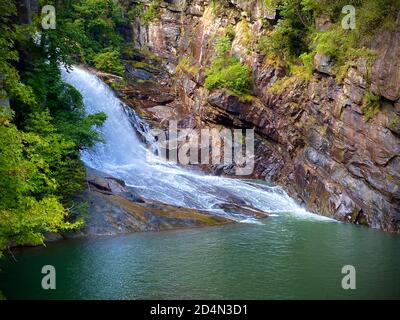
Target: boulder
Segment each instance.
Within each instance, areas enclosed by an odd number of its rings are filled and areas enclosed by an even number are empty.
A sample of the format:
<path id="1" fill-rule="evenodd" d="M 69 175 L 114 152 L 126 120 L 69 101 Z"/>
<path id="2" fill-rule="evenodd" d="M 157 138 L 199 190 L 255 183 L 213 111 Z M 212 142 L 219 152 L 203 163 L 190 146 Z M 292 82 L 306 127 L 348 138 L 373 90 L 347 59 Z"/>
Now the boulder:
<path id="1" fill-rule="evenodd" d="M 85 236 L 92 236 L 126 234 L 134 232 L 155 231 L 186 228 L 201 227 L 233 223 L 233 221 L 225 218 L 212 215 L 208 212 L 174 206 L 155 201 L 147 201 L 137 194 L 134 189 L 129 187 L 121 180 L 117 179 L 97 170 L 87 168 L 87 178 L 89 185 L 88 189 L 78 198 L 89 204 L 88 214 L 85 218 L 85 224 L 82 230 L 64 233 L 63 236 L 69 238 L 73 238 Z M 49 234 L 46 239 L 49 241 L 54 241 L 60 238 L 60 234 Z M 244 209 L 242 214 L 248 214 L 252 216 L 257 216 L 261 214 L 249 209 Z"/>
<path id="2" fill-rule="evenodd" d="M 128 64 L 127 63 L 125 67 L 126 71 L 126 75 L 128 79 L 134 79 L 146 81 L 153 80 L 154 78 L 153 74 L 145 70 L 137 68 L 135 68 Z"/>
<path id="3" fill-rule="evenodd" d="M 160 121 L 167 121 L 173 119 L 176 115 L 172 107 L 164 106 L 159 105 L 151 108 L 148 108 L 147 111 L 151 113 L 155 119 L 159 120 Z"/>
<path id="4" fill-rule="evenodd" d="M 329 75 L 333 75 L 332 70 L 332 61 L 330 57 L 326 55 L 320 54 L 316 54 L 314 58 L 314 65 L 317 71 Z"/>
<path id="5" fill-rule="evenodd" d="M 241 112 L 241 105 L 240 100 L 237 96 L 230 93 L 224 90 L 218 90 L 210 94 L 208 101 L 212 106 L 228 111 L 235 114 L 240 114 Z"/>

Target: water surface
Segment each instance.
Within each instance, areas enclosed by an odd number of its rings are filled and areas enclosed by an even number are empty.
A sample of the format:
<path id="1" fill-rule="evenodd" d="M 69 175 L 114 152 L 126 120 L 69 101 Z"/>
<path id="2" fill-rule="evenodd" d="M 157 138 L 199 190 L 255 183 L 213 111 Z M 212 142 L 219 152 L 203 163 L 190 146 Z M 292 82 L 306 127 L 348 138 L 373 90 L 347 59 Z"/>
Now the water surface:
<path id="1" fill-rule="evenodd" d="M 288 215 L 281 215 L 265 219 L 261 225 L 243 224 L 192 230 L 137 234 L 120 237 L 83 240 L 69 240 L 51 244 L 46 248 L 31 248 L 16 252 L 17 264 L 11 259 L 3 261 L 0 276 L 0 286 L 8 299 L 34 298 L 39 299 L 334 299 L 367 299 L 371 298 L 384 299 L 400 298 L 400 237 L 360 227 L 333 222 L 310 220 Z M 52 291 L 41 290 L 41 267 L 48 264 L 56 267 L 57 289 Z M 342 266 L 351 264 L 356 268 L 356 290 L 345 291 L 341 288 Z"/>

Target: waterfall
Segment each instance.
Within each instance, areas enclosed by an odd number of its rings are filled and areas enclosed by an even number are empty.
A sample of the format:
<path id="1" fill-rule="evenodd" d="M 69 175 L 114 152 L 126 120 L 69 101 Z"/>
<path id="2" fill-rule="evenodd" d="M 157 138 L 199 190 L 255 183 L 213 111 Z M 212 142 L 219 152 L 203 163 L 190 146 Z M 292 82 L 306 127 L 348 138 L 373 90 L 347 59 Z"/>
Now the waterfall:
<path id="1" fill-rule="evenodd" d="M 243 208 L 260 210 L 270 214 L 291 214 L 298 217 L 323 218 L 312 214 L 301 208 L 281 189 L 254 182 L 212 176 L 182 168 L 177 165 L 160 160 L 155 163 L 148 161 L 147 155 L 148 151 L 143 141 L 142 136 L 150 140 L 148 124 L 137 115 L 133 110 L 122 103 L 116 96 L 113 91 L 96 76 L 81 68 L 75 67 L 69 72 L 62 70 L 63 80 L 74 86 L 82 95 L 87 114 L 103 112 L 108 116 L 104 125 L 100 129 L 106 143 L 97 143 L 92 149 L 81 152 L 81 157 L 85 165 L 124 180 L 127 185 L 135 189 L 144 199 L 155 200 L 172 205 L 208 211 L 213 214 L 223 216 L 241 222 L 258 222 L 254 219 L 250 219 L 236 210 L 226 208 L 233 203 Z"/>

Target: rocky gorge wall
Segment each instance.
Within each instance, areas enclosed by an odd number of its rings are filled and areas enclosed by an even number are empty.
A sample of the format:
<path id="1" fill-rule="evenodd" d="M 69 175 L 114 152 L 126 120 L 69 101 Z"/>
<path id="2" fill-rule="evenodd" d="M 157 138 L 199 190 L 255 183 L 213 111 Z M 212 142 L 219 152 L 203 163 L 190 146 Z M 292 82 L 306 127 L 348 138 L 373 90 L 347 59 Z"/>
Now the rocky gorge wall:
<path id="1" fill-rule="evenodd" d="M 275 14 L 268 11 L 262 1 L 249 1 L 233 0 L 217 15 L 213 14 L 211 0 L 171 0 L 161 2 L 158 18 L 149 22 L 139 18 L 132 22 L 132 38 L 137 48 L 147 48 L 160 59 L 170 75 L 163 78 L 162 90 L 168 90 L 167 99 L 156 99 L 144 106 L 158 111 L 159 121 L 178 118 L 180 127 L 202 127 L 220 125 L 231 127 L 254 128 L 258 135 L 256 147 L 256 166 L 254 177 L 266 179 L 283 187 L 310 210 L 339 220 L 368 226 L 393 232 L 400 232 L 400 26 L 400 13 L 394 31 L 379 34 L 373 44 L 379 55 L 372 67 L 372 73 L 366 62 L 361 59 L 349 68 L 342 83 L 338 84 L 330 72 L 329 57 L 315 57 L 315 73 L 309 82 L 295 81 L 278 93 L 272 93 L 267 89 L 284 76 L 286 71 L 273 65 L 267 57 L 248 43 L 255 42 L 264 34 L 262 19 L 275 19 Z M 233 26 L 235 31 L 232 49 L 233 53 L 252 69 L 252 89 L 254 97 L 251 101 L 244 102 L 226 90 L 207 90 L 204 86 L 206 68 L 210 65 L 214 52 L 214 41 L 220 31 L 229 25 Z M 382 97 L 383 102 L 380 112 L 369 121 L 364 120 L 362 101 L 369 87 Z M 190 61 L 190 68 L 176 68 L 183 60 Z M 140 73 L 141 67 L 137 65 L 127 71 Z"/>

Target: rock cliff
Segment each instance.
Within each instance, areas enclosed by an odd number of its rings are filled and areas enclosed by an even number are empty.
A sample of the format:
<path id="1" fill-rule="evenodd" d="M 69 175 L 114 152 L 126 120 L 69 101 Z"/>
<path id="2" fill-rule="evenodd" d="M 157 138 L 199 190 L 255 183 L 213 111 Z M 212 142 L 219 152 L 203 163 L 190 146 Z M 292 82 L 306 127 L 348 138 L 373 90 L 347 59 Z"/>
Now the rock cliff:
<path id="1" fill-rule="evenodd" d="M 157 18 L 146 22 L 138 16 L 132 23 L 132 38 L 137 49 L 149 48 L 154 60 L 159 60 L 163 68 L 157 68 L 140 54 L 127 56 L 127 73 L 131 86 L 122 95 L 135 106 L 147 112 L 148 117 L 158 121 L 177 119 L 181 127 L 227 126 L 232 127 L 255 128 L 257 134 L 255 178 L 262 178 L 282 186 L 294 197 L 306 205 L 309 210 L 344 221 L 368 226 L 393 232 L 400 232 L 400 13 L 394 30 L 378 34 L 373 45 L 379 55 L 370 69 L 366 60 L 360 59 L 349 67 L 340 83 L 331 75 L 329 56 L 316 56 L 314 60 L 315 71 L 311 80 L 307 82 L 294 80 L 278 93 L 267 89 L 286 75 L 285 70 L 270 62 L 266 56 L 248 44 L 254 42 L 264 34 L 263 19 L 274 20 L 277 14 L 266 9 L 263 1 L 230 0 L 218 16 L 212 12 L 211 0 L 170 0 L 161 2 Z M 252 68 L 252 89 L 254 98 L 249 101 L 243 101 L 225 90 L 207 90 L 204 85 L 206 69 L 210 64 L 215 51 L 214 42 L 221 29 L 233 26 L 235 33 L 232 50 L 241 61 Z M 382 105 L 378 113 L 367 121 L 363 107 L 364 96 L 371 90 L 382 98 Z M 186 59 L 186 68 L 176 67 L 182 64 L 182 59 Z M 143 1 L 145 6 L 150 1 Z"/>

